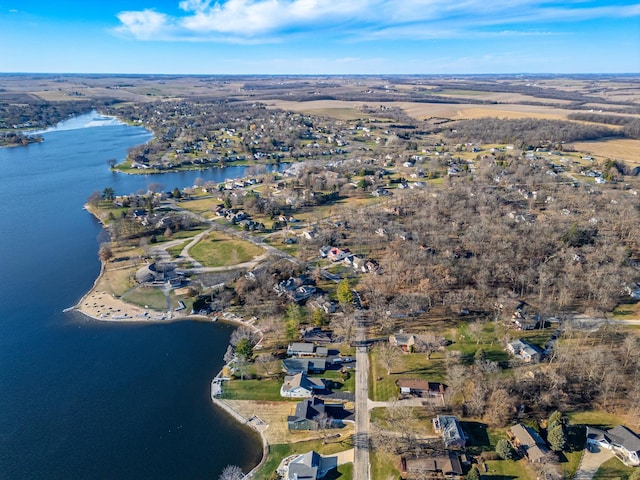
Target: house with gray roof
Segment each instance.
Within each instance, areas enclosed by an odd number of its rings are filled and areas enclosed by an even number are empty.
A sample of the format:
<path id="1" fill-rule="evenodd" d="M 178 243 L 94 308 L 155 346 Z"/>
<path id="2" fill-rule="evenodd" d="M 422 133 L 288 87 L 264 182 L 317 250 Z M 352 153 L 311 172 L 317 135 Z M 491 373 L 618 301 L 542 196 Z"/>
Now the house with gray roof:
<path id="1" fill-rule="evenodd" d="M 522 424 L 516 424 L 510 428 L 509 433 L 511 440 L 514 445 L 521 453 L 527 457 L 530 462 L 539 462 L 549 451 L 545 442 L 535 430 Z"/>
<path id="2" fill-rule="evenodd" d="M 324 428 L 340 428 L 344 426 L 343 419 L 349 419 L 353 416 L 353 412 L 345 410 L 343 404 L 339 403 L 332 404 L 332 403 L 327 404 L 324 400 L 314 397 L 302 401 L 297 404 L 293 415 L 288 416 L 287 422 L 289 430 L 317 430 L 322 427 L 321 422 L 324 422 Z"/>
<path id="3" fill-rule="evenodd" d="M 625 426 L 620 425 L 608 430 L 603 430 L 593 427 L 587 426 L 587 444 L 592 445 L 596 445 L 610 450 L 628 466 L 640 466 L 640 437 Z"/>
<path id="4" fill-rule="evenodd" d="M 514 341 L 507 344 L 506 348 L 507 352 L 524 361 L 528 363 L 535 363 L 539 362 L 542 357 L 542 352 L 540 348 L 534 345 L 532 345 L 520 339 Z"/>
<path id="5" fill-rule="evenodd" d="M 327 368 L 327 361 L 323 358 L 290 358 L 282 360 L 283 368 L 286 373 L 291 375 L 302 372 L 307 373 L 323 373 Z"/>
<path id="6" fill-rule="evenodd" d="M 291 376 L 285 376 L 284 382 L 280 390 L 280 396 L 287 398 L 307 398 L 312 396 L 316 392 L 324 390 L 326 387 L 323 379 L 313 378 L 308 377 L 306 373 L 302 372 Z"/>
<path id="7" fill-rule="evenodd" d="M 445 447 L 464 448 L 466 444 L 466 438 L 464 433 L 456 416 L 446 415 L 439 415 L 433 419 L 434 431 L 442 437 Z"/>
<path id="8" fill-rule="evenodd" d="M 328 353 L 327 347 L 321 346 L 317 346 L 313 343 L 301 342 L 295 342 L 288 345 L 287 356 L 306 357 L 327 357 Z"/>

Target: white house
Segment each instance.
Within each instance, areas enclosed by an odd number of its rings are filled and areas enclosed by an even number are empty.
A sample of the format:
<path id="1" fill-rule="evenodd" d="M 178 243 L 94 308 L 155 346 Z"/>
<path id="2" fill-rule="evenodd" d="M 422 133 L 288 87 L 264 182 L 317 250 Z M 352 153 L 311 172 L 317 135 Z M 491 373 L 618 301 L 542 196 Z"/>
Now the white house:
<path id="1" fill-rule="evenodd" d="M 587 444 L 602 447 L 610 450 L 628 466 L 640 466 L 640 437 L 625 426 L 620 425 L 608 430 L 603 430 L 593 427 L 587 426 Z"/>
<path id="2" fill-rule="evenodd" d="M 309 378 L 306 373 L 302 372 L 291 376 L 285 376 L 284 382 L 280 390 L 280 396 L 287 398 L 308 398 L 312 396 L 314 392 L 325 389 L 325 385 L 323 379 Z"/>

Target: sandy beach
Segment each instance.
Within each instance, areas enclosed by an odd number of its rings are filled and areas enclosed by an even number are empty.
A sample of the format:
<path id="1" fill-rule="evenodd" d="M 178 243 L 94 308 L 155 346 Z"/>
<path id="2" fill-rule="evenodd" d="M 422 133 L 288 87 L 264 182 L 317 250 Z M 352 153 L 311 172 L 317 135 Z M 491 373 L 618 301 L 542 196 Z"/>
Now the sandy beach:
<path id="1" fill-rule="evenodd" d="M 73 308 L 94 319 L 102 321 L 160 321 L 168 319 L 166 312 L 158 312 L 130 304 L 113 296 L 113 295 L 103 291 L 92 290 Z"/>

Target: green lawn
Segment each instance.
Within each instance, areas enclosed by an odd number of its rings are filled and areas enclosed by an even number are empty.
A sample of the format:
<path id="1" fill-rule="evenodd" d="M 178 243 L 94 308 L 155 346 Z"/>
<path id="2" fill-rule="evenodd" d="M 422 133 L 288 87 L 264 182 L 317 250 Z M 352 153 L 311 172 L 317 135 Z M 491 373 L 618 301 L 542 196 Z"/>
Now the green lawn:
<path id="1" fill-rule="evenodd" d="M 135 305 L 160 311 L 166 311 L 166 298 L 164 294 L 160 289 L 149 287 L 140 287 L 135 289 L 134 289 L 122 297 L 122 299 Z"/>
<path id="2" fill-rule="evenodd" d="M 490 460 L 485 462 L 488 468 L 486 473 L 481 470 L 481 475 L 484 480 L 511 480 L 516 479 L 531 480 L 535 480 L 536 476 L 529 468 L 524 459 L 516 461 L 506 460 Z"/>
<path id="3" fill-rule="evenodd" d="M 251 243 L 224 235 L 219 233 L 212 233 L 205 236 L 194 246 L 189 251 L 190 255 L 197 261 L 207 267 L 215 267 L 230 266 L 249 261 L 255 257 L 263 253 L 263 249 Z"/>
<path id="4" fill-rule="evenodd" d="M 587 425 L 611 428 L 624 422 L 622 418 L 612 414 L 601 411 L 584 411 L 582 412 L 574 412 L 568 413 L 569 420 L 571 425 Z"/>
<path id="5" fill-rule="evenodd" d="M 173 259 L 176 259 L 181 253 L 183 249 L 187 244 L 190 241 L 188 240 L 185 241 L 175 246 L 167 248 L 167 252 L 171 255 Z"/>
<path id="6" fill-rule="evenodd" d="M 443 358 L 435 353 L 431 359 L 427 359 L 427 355 L 419 353 L 407 354 L 402 354 L 389 376 L 386 370 L 380 363 L 377 358 L 374 350 L 370 357 L 370 372 L 369 395 L 373 400 L 380 401 L 387 401 L 391 398 L 397 398 L 399 392 L 396 383 L 399 378 L 423 378 L 429 381 L 440 382 L 445 382 L 446 370 Z"/>
<path id="7" fill-rule="evenodd" d="M 377 480 L 395 480 L 400 478 L 400 473 L 396 466 L 399 466 L 399 460 L 398 456 L 394 456 L 386 452 L 375 450 L 370 451 L 370 466 L 371 478 Z"/>
<path id="8" fill-rule="evenodd" d="M 286 399 L 280 396 L 280 388 L 283 382 L 273 379 L 264 379 L 260 380 L 249 379 L 245 380 L 232 380 L 223 383 L 223 394 L 222 398 L 234 400 L 253 400 L 276 401 L 286 401 Z"/>
<path id="9" fill-rule="evenodd" d="M 331 380 L 342 384 L 342 387 L 335 391 L 348 392 L 355 392 L 355 372 L 352 370 L 350 370 L 350 376 L 347 380 L 343 380 L 342 375 L 339 370 L 328 370 L 323 374 L 317 377 L 319 377 Z"/>
<path id="10" fill-rule="evenodd" d="M 627 480 L 637 467 L 626 467 L 621 461 L 614 457 L 601 465 L 594 477 L 594 480 Z"/>

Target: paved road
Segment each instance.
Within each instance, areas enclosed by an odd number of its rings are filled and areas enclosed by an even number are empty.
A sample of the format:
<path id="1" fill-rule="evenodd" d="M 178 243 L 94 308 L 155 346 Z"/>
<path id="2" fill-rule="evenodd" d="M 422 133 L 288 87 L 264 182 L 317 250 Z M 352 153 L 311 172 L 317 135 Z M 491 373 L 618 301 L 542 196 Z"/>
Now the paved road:
<path id="1" fill-rule="evenodd" d="M 356 414 L 354 441 L 355 452 L 354 467 L 354 480 L 369 480 L 369 421 L 368 398 L 368 366 L 367 345 L 356 346 L 356 400 L 355 404 Z M 356 333 L 356 340 L 361 341 L 365 340 L 365 330 L 362 317 L 358 322 Z"/>

